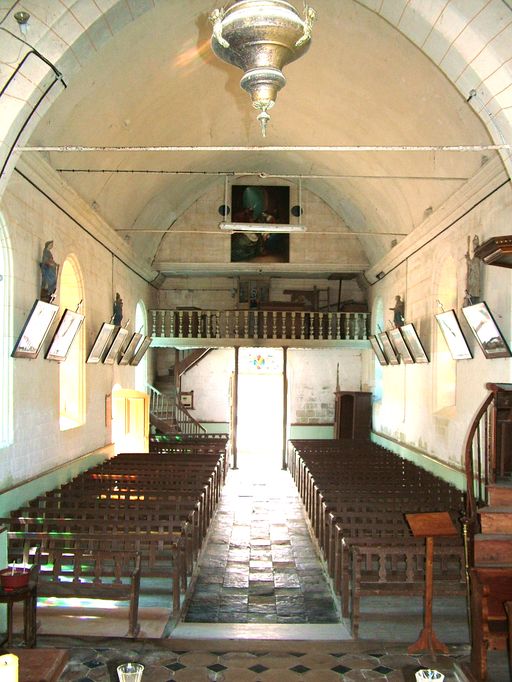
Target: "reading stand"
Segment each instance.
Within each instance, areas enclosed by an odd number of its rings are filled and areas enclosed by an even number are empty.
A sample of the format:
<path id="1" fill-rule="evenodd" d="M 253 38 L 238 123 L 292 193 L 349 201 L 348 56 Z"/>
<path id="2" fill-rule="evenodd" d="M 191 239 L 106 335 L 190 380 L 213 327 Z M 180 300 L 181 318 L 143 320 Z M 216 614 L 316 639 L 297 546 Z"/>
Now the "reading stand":
<path id="1" fill-rule="evenodd" d="M 424 626 L 416 642 L 408 647 L 408 653 L 414 653 L 424 651 L 448 653 L 448 648 L 437 639 L 432 627 L 433 574 L 434 537 L 458 535 L 458 531 L 452 521 L 448 512 L 434 512 L 430 513 L 423 513 L 405 514 L 406 520 L 410 527 L 414 537 L 426 537 L 426 545 L 425 585 L 424 606 Z"/>

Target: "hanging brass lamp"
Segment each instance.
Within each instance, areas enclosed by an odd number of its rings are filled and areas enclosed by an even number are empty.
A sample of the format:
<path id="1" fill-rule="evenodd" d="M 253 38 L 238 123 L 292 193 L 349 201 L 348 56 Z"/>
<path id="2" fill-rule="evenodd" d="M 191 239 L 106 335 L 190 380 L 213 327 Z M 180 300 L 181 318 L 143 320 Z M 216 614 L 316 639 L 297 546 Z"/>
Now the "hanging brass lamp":
<path id="1" fill-rule="evenodd" d="M 274 106 L 278 91 L 287 83 L 282 71 L 285 65 L 296 60 L 306 52 L 310 44 L 312 27 L 316 14 L 313 8 L 304 3 L 304 19 L 302 19 L 292 4 L 284 0 L 232 0 L 226 8 L 216 9 L 209 15 L 213 28 L 211 43 L 214 53 L 223 60 L 242 69 L 244 73 L 240 82 L 241 87 L 251 95 L 253 106 L 260 112 L 257 117 L 264 137 L 270 117 L 267 111 Z"/>

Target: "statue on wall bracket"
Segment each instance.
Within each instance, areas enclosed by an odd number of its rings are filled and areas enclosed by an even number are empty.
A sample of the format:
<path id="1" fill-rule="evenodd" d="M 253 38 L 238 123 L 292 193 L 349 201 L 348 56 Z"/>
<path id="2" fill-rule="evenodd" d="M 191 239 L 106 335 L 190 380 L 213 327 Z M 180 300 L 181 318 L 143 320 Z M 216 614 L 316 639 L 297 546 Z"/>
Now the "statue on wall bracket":
<path id="1" fill-rule="evenodd" d="M 53 241 L 51 240 L 46 242 L 44 248 L 40 265 L 42 279 L 41 283 L 40 300 L 48 303 L 52 303 L 56 294 L 59 266 L 54 260 L 51 249 L 53 248 Z"/>
<path id="2" fill-rule="evenodd" d="M 120 326 L 123 318 L 123 301 L 119 293 L 116 293 L 115 300 L 113 306 L 113 310 L 112 323 L 117 326 Z"/>
<path id="3" fill-rule="evenodd" d="M 465 257 L 467 269 L 466 274 L 466 285 L 464 298 L 462 307 L 466 307 L 474 304 L 480 302 L 480 271 L 481 261 L 474 254 L 479 245 L 479 240 L 478 235 L 474 236 L 472 241 L 473 245 L 473 254 L 471 257 L 471 238 L 468 234 L 468 243 L 467 250 Z"/>
<path id="4" fill-rule="evenodd" d="M 400 295 L 395 295 L 395 303 L 394 307 L 389 310 L 393 310 L 393 322 L 396 327 L 400 327 L 404 325 L 405 319 L 405 303 Z"/>

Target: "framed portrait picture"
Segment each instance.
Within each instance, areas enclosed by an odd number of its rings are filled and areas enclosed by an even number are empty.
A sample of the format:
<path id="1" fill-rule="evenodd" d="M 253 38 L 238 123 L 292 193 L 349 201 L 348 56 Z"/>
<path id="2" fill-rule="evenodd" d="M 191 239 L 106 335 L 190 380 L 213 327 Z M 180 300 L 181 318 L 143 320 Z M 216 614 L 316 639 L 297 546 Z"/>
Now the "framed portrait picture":
<path id="1" fill-rule="evenodd" d="M 454 310 L 453 309 L 435 315 L 435 316 L 453 359 L 457 360 L 468 359 L 472 359 L 472 354 L 461 328 Z"/>
<path id="2" fill-rule="evenodd" d="M 114 364 L 118 354 L 126 341 L 128 334 L 128 329 L 121 327 L 116 327 L 113 334 L 112 339 L 110 346 L 106 352 L 103 359 L 103 364 Z"/>
<path id="3" fill-rule="evenodd" d="M 113 335 L 115 329 L 115 325 L 108 323 L 103 323 L 94 342 L 86 362 L 89 363 L 100 363 L 106 348 Z"/>
<path id="4" fill-rule="evenodd" d="M 139 364 L 150 345 L 152 340 L 151 336 L 146 336 L 143 340 L 139 345 L 134 355 L 129 364 L 135 366 Z"/>
<path id="5" fill-rule="evenodd" d="M 414 360 L 413 357 L 405 343 L 399 327 L 392 328 L 387 333 L 396 353 L 404 364 L 414 364 Z"/>
<path id="6" fill-rule="evenodd" d="M 386 331 L 379 333 L 378 337 L 385 355 L 390 365 L 399 365 L 399 358 L 396 353 L 392 345 Z"/>
<path id="7" fill-rule="evenodd" d="M 429 359 L 413 323 L 408 323 L 400 328 L 402 336 L 415 362 L 419 364 L 424 363 L 428 363 Z"/>
<path id="8" fill-rule="evenodd" d="M 12 357 L 33 359 L 37 357 L 48 331 L 58 312 L 59 306 L 39 300 L 36 300 L 26 320 L 12 352 Z"/>
<path id="9" fill-rule="evenodd" d="M 44 358 L 61 362 L 65 360 L 75 337 L 81 326 L 84 319 L 83 315 L 66 308 L 63 314 L 47 350 Z"/>
<path id="10" fill-rule="evenodd" d="M 123 365 L 127 365 L 133 357 L 141 339 L 142 339 L 142 334 L 138 333 L 133 333 L 131 338 L 128 342 L 125 349 L 121 351 L 121 353 L 119 357 L 118 364 Z"/>
<path id="11" fill-rule="evenodd" d="M 490 359 L 494 358 L 509 357 L 511 352 L 486 303 L 481 302 L 476 304 L 462 308 L 464 316 L 486 358 Z"/>
<path id="12" fill-rule="evenodd" d="M 388 362 L 386 358 L 378 340 L 376 336 L 370 336 L 369 339 L 370 343 L 379 363 L 384 366 L 388 366 Z"/>

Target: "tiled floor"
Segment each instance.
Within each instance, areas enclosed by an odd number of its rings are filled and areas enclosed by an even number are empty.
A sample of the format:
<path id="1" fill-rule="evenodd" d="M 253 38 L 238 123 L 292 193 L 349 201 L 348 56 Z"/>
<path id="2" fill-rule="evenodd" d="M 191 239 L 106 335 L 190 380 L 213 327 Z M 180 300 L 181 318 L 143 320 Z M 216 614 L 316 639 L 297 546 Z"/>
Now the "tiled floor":
<path id="1" fill-rule="evenodd" d="M 230 472 L 202 559 L 194 593 L 185 618 L 186 622 L 267 623 L 337 623 L 339 618 L 334 600 L 307 528 L 302 505 L 293 482 L 289 474 L 276 468 L 270 477 L 264 477 L 265 467 L 253 468 L 251 475 L 243 468 Z"/>
<path id="2" fill-rule="evenodd" d="M 178 640 L 135 642 L 112 640 L 86 646 L 84 642 L 70 649 L 70 661 L 60 679 L 67 682 L 117 682 L 116 668 L 121 662 L 134 661 L 144 664 L 143 682 L 147 679 L 153 682 L 200 682 L 210 680 L 230 682 L 334 682 L 341 679 L 352 682 L 375 679 L 392 682 L 414 682 L 416 671 L 422 668 L 434 668 L 444 673 L 447 681 L 466 680 L 459 672 L 459 664 L 468 654 L 467 647 L 451 647 L 450 656 L 409 656 L 403 647 L 371 643 L 355 648 L 352 643 L 270 642 L 251 642 L 241 647 L 239 642 L 227 641 L 213 641 L 206 643 Z M 491 682 L 505 682 L 505 678 L 491 678 Z M 58 647 L 61 643 L 55 639 L 53 644 Z"/>

